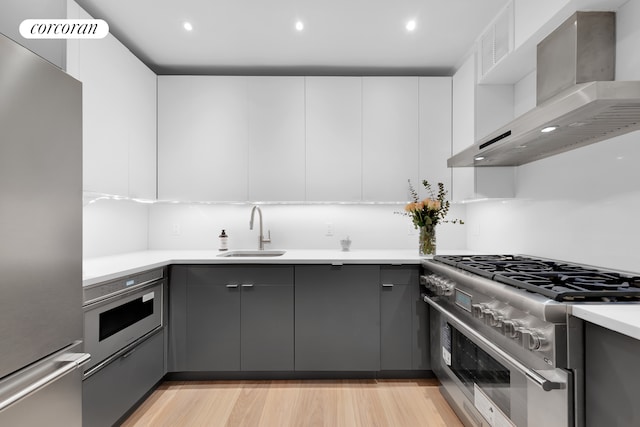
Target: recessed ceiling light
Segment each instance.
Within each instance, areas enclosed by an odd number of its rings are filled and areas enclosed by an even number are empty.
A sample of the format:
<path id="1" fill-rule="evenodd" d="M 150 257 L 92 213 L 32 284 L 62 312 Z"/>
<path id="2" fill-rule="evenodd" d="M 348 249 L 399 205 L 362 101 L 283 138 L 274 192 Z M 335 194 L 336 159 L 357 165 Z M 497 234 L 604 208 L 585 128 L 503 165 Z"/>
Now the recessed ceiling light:
<path id="1" fill-rule="evenodd" d="M 192 31 L 193 29 L 193 25 L 189 22 L 184 22 L 183 24 L 183 28 L 187 31 Z"/>
<path id="2" fill-rule="evenodd" d="M 483 156 L 478 156 L 474 158 L 474 160 L 479 161 L 483 160 L 486 158 Z"/>
<path id="3" fill-rule="evenodd" d="M 304 23 L 301 21 L 297 21 L 295 24 L 295 29 L 298 31 L 302 31 L 304 28 Z"/>
<path id="4" fill-rule="evenodd" d="M 558 126 L 549 126 L 542 129 L 541 130 L 542 133 L 547 133 L 552 132 L 558 129 Z"/>
<path id="5" fill-rule="evenodd" d="M 406 24 L 405 28 L 406 28 L 407 31 L 411 32 L 415 30 L 417 25 L 415 20 L 409 20 Z"/>

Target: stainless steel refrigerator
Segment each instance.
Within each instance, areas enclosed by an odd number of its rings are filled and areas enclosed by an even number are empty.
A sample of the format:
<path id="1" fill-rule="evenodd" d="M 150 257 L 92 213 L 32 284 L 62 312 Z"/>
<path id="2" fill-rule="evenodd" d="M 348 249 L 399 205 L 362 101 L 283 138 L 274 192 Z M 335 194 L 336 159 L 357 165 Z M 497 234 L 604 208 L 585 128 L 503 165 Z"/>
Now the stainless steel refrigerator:
<path id="1" fill-rule="evenodd" d="M 83 321 L 82 314 L 82 219 L 82 138 L 81 83 L 45 60 L 0 34 L 0 426 L 80 426 L 82 422 L 82 397 L 81 366 L 90 357 L 82 352 Z"/>

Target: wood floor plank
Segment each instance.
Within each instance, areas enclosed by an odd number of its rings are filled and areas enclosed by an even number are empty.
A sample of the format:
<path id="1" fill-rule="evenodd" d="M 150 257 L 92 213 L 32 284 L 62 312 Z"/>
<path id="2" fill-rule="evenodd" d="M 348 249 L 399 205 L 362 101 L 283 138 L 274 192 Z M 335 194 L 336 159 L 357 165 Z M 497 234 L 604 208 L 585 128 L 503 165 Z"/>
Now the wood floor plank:
<path id="1" fill-rule="evenodd" d="M 193 382 L 165 382 L 124 422 L 125 427 L 203 426 L 212 427 L 262 426 L 347 427 L 427 426 L 440 427 L 455 427 L 463 426 L 439 392 L 436 380 L 324 380 L 320 381 L 215 381 Z"/>

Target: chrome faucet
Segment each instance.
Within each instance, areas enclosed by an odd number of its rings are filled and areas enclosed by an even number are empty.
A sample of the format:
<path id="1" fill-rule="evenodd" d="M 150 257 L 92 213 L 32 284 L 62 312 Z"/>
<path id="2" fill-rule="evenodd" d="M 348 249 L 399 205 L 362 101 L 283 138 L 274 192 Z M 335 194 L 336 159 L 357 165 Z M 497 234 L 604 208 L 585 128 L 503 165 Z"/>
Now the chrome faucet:
<path id="1" fill-rule="evenodd" d="M 271 243 L 270 234 L 270 229 L 268 232 L 268 236 L 265 240 L 263 233 L 263 221 L 261 209 L 256 205 L 254 205 L 251 212 L 251 217 L 249 227 L 250 225 L 250 230 L 253 230 L 254 216 L 257 209 L 259 216 L 259 250 L 264 250 L 264 243 Z"/>

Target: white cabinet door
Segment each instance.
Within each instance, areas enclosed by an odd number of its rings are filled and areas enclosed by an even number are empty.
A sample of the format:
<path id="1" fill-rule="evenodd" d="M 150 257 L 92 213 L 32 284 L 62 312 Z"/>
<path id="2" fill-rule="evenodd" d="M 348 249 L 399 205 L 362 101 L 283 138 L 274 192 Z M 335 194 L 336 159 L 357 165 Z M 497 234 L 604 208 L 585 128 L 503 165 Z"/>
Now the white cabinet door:
<path id="1" fill-rule="evenodd" d="M 452 139 L 452 148 L 453 154 L 460 152 L 475 142 L 475 91 L 476 77 L 475 56 L 471 55 L 452 77 L 453 86 L 452 97 L 452 120 L 453 124 Z M 452 179 L 451 200 L 458 201 L 471 199 L 475 197 L 474 180 L 474 168 L 452 168 Z"/>
<path id="2" fill-rule="evenodd" d="M 362 78 L 358 77 L 305 77 L 306 99 L 306 201 L 358 201 L 362 199 Z"/>
<path id="3" fill-rule="evenodd" d="M 248 85 L 249 154 L 248 159 L 249 174 L 249 199 L 255 201 L 305 201 L 305 118 L 304 77 L 248 77 Z"/>
<path id="4" fill-rule="evenodd" d="M 121 104 L 122 114 L 126 115 L 127 123 L 128 140 L 129 196 L 135 198 L 156 199 L 156 149 L 157 145 L 156 130 L 157 105 L 156 101 L 157 87 L 157 75 L 132 55 L 127 55 L 127 65 L 122 71 L 126 74 L 126 78 L 122 79 L 123 83 L 128 95 L 125 103 Z"/>
<path id="5" fill-rule="evenodd" d="M 421 182 L 425 178 L 435 187 L 438 182 L 442 182 L 451 197 L 451 174 L 446 162 L 451 155 L 451 147 L 452 129 L 451 122 L 452 110 L 452 77 L 420 77 L 419 82 L 419 99 L 420 161 L 419 180 L 413 183 L 416 189 L 423 188 Z"/>
<path id="6" fill-rule="evenodd" d="M 156 197 L 156 75 L 114 37 L 110 35 L 102 39 L 90 40 L 69 40 L 67 44 L 67 71 L 83 83 L 83 190 L 125 196 L 152 199 Z M 91 18 L 87 13 L 71 1 L 67 11 L 69 18 Z"/>
<path id="7" fill-rule="evenodd" d="M 363 199 L 367 201 L 408 201 L 407 179 L 411 179 L 414 184 L 418 181 L 419 169 L 419 158 L 418 77 L 363 77 Z"/>
<path id="8" fill-rule="evenodd" d="M 113 36 L 109 35 L 102 39 L 81 41 L 78 50 L 78 78 L 83 84 L 83 190 L 125 196 L 129 196 L 129 148 L 127 124 L 127 118 L 121 109 L 126 105 L 128 94 L 123 84 L 121 72 L 126 50 Z"/>
<path id="9" fill-rule="evenodd" d="M 247 99 L 247 78 L 226 76 L 160 76 L 158 81 L 158 182 L 160 199 L 191 201 L 247 201 L 248 118 Z"/>

